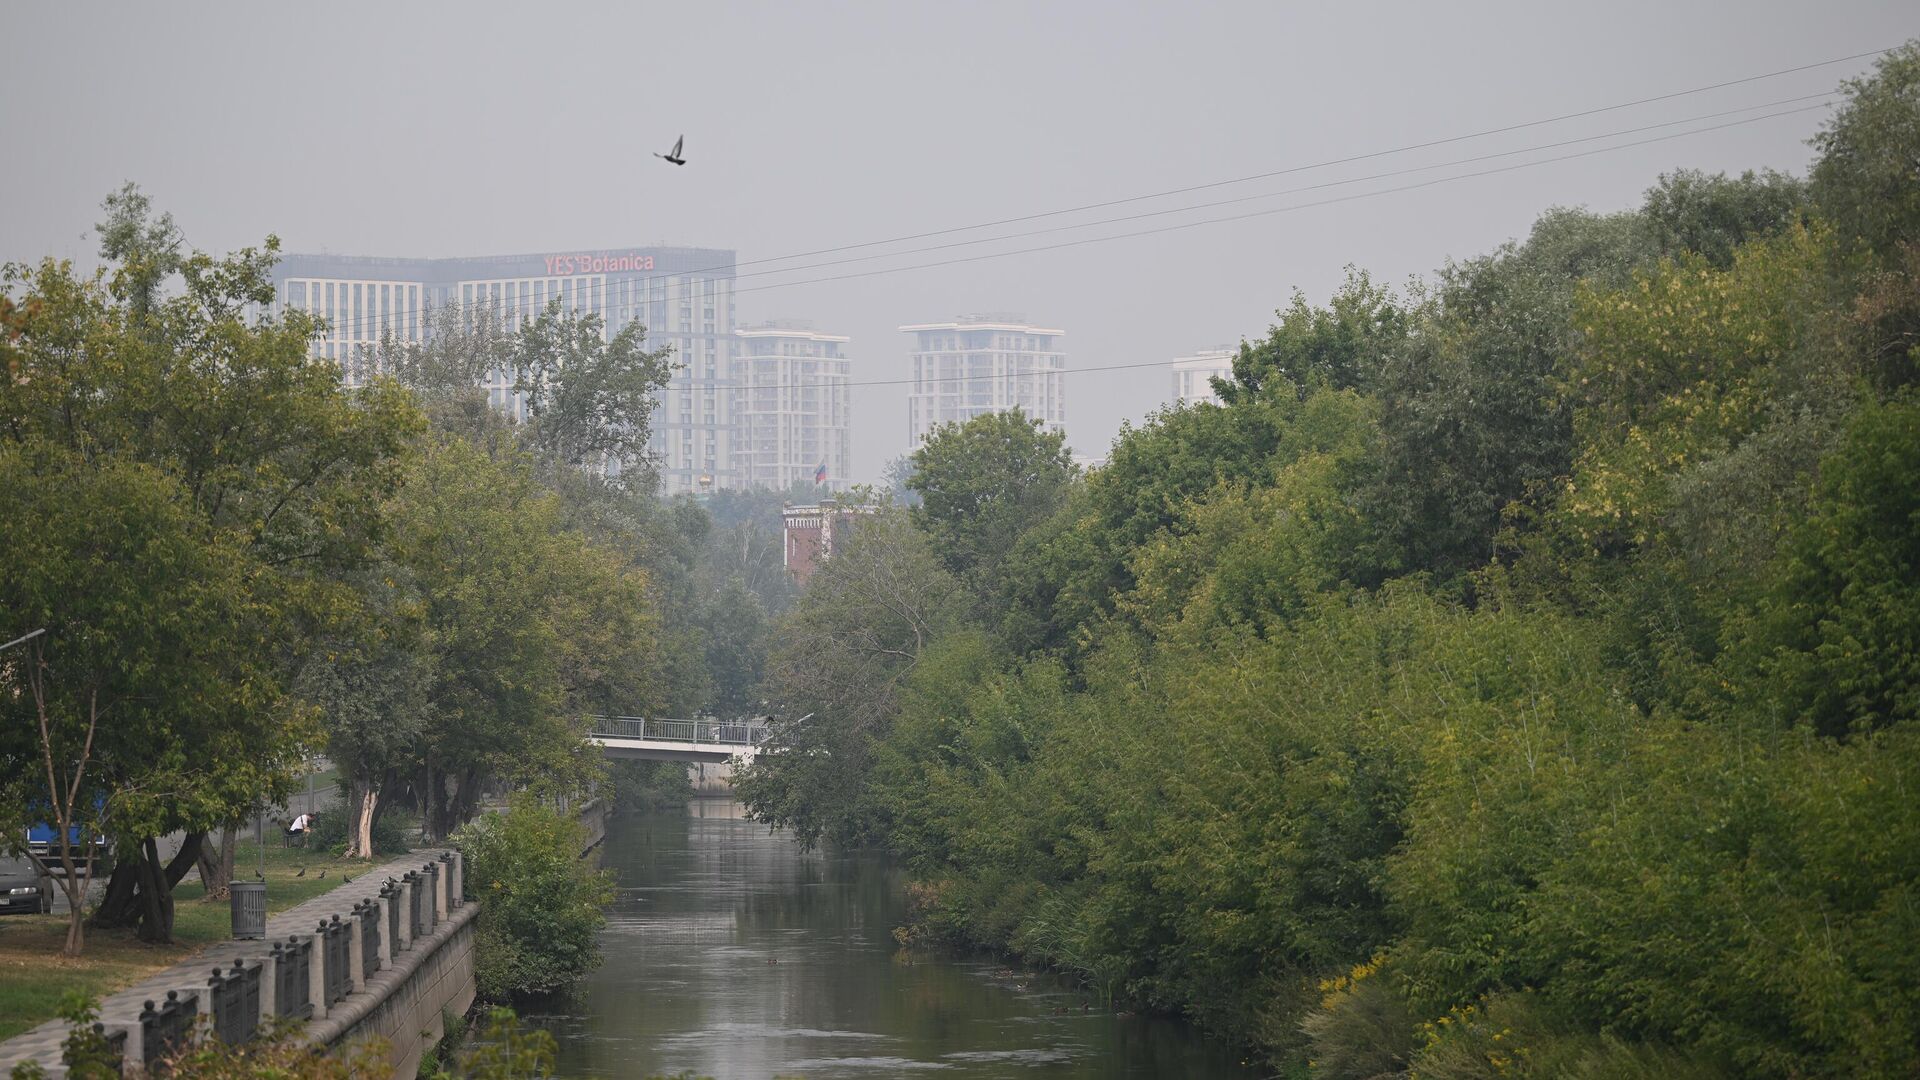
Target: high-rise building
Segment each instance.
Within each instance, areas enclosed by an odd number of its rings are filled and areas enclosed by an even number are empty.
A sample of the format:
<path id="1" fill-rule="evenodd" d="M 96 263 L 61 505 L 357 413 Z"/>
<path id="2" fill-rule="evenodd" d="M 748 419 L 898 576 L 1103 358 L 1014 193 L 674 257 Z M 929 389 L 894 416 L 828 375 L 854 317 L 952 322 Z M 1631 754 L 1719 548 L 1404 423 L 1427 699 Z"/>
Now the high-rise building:
<path id="1" fill-rule="evenodd" d="M 1030 325 L 1022 315 L 980 314 L 960 317 L 951 322 L 901 326 L 900 331 L 914 335 L 908 421 L 909 445 L 916 448 L 937 425 L 950 422 L 963 422 L 981 414 L 1019 408 L 1051 430 L 1065 430 L 1063 331 Z"/>
<path id="2" fill-rule="evenodd" d="M 739 433 L 736 457 L 743 486 L 784 490 L 796 482 L 823 483 L 835 491 L 847 488 L 850 466 L 850 362 L 845 353 L 848 337 L 817 333 L 804 324 L 786 322 L 737 330 L 736 367 L 743 390 L 736 405 Z"/>
<path id="3" fill-rule="evenodd" d="M 423 342 L 430 333 L 430 310 L 456 303 L 469 310 L 492 310 L 511 328 L 557 300 L 566 309 L 600 315 L 609 336 L 638 321 L 646 328 L 649 347 L 671 345 L 676 370 L 651 419 L 650 448 L 657 457 L 665 492 L 678 493 L 745 486 L 736 457 L 738 378 L 736 371 L 733 296 L 735 253 L 725 250 L 686 248 L 626 248 L 472 258 L 420 259 L 288 254 L 273 272 L 278 304 L 324 316 L 330 330 L 313 344 L 315 354 L 339 361 L 350 384 L 367 379 L 372 348 L 387 332 L 400 342 Z M 490 372 L 484 386 L 496 407 L 516 412 L 513 372 Z"/>
<path id="4" fill-rule="evenodd" d="M 1175 404 L 1209 402 L 1218 404 L 1222 401 L 1211 385 L 1212 377 L 1231 378 L 1233 359 L 1237 351 L 1224 345 L 1174 360 L 1172 372 L 1173 398 Z"/>

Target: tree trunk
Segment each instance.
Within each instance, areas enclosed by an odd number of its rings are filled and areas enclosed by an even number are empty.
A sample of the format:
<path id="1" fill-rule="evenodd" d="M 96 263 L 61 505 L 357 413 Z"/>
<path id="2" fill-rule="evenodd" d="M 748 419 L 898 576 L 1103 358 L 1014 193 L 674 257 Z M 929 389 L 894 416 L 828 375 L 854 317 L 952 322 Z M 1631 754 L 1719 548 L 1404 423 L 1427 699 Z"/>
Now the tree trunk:
<path id="1" fill-rule="evenodd" d="M 119 853 L 108 881 L 104 895 L 94 911 L 90 921 L 94 929 L 113 929 L 132 925 L 136 918 L 135 910 L 136 884 L 142 859 L 138 845 L 131 845 L 132 851 Z"/>
<path id="2" fill-rule="evenodd" d="M 144 841 L 143 857 L 139 865 L 137 918 L 138 922 L 137 935 L 141 941 L 156 944 L 171 944 L 172 904 L 171 890 L 163 887 L 164 874 L 160 868 L 156 842 L 151 837 Z"/>
<path id="3" fill-rule="evenodd" d="M 225 848 L 232 846 L 234 835 L 230 828 L 223 839 L 212 832 L 202 844 L 197 860 L 197 869 L 204 888 L 203 904 L 226 899 L 228 894 L 227 883 L 232 879 L 221 872 Z"/>
<path id="4" fill-rule="evenodd" d="M 223 894 L 229 892 L 227 887 L 235 878 L 235 869 L 238 845 L 244 826 L 244 822 L 234 821 L 225 828 L 226 842 L 222 849 L 219 872 L 221 878 Z"/>
<path id="5" fill-rule="evenodd" d="M 422 809 L 423 833 L 428 842 L 437 842 L 439 834 L 439 825 L 437 819 L 440 803 L 434 777 L 431 754 L 424 760 L 424 776 L 422 784 Z"/>
<path id="6" fill-rule="evenodd" d="M 210 831 L 203 840 L 196 865 L 205 890 L 204 902 L 225 902 L 230 896 L 229 884 L 233 881 L 238 842 L 244 824 L 240 822 L 233 822 L 225 826 L 220 837 Z"/>
<path id="7" fill-rule="evenodd" d="M 205 833 L 190 832 L 185 835 L 180 851 L 163 868 L 160 864 L 156 842 L 152 837 L 143 841 L 144 855 L 135 874 L 138 894 L 135 910 L 139 921 L 138 936 L 141 941 L 156 944 L 173 944 L 174 908 L 173 888 L 196 866 Z"/>
<path id="8" fill-rule="evenodd" d="M 481 790 L 481 773 L 478 767 L 469 767 L 460 778 L 451 806 L 449 831 L 472 820 L 476 813 Z"/>
<path id="9" fill-rule="evenodd" d="M 106 893 L 90 921 L 95 930 L 137 926 L 141 940 L 165 943 L 171 939 L 172 913 L 172 890 L 197 864 L 205 833 L 186 833 L 180 850 L 164 868 L 159 865 L 156 842 L 152 837 L 121 846 L 132 850 L 119 858 L 109 879 Z M 165 937 L 149 937 L 163 927 Z"/>
<path id="10" fill-rule="evenodd" d="M 67 935 L 63 947 L 63 955 L 73 958 L 80 956 L 84 944 L 85 900 L 92 881 L 95 863 L 91 857 L 86 859 L 84 873 L 78 867 L 82 852 L 70 849 L 64 842 L 60 848 L 63 858 L 56 873 L 56 866 L 29 852 L 27 858 L 36 871 L 42 888 L 49 890 L 55 881 L 69 903 Z"/>
<path id="11" fill-rule="evenodd" d="M 379 803 L 378 790 L 371 782 L 355 779 L 351 784 L 351 829 L 346 856 L 350 858 L 372 858 L 375 853 L 371 834 L 376 809 Z"/>

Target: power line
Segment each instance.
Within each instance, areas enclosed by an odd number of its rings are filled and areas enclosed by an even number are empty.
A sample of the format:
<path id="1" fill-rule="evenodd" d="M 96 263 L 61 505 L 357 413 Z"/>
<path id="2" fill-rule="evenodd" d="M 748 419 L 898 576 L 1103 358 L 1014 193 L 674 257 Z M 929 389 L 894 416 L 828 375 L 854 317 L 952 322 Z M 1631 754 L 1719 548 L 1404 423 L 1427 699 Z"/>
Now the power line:
<path id="1" fill-rule="evenodd" d="M 785 284 L 806 284 L 896 271 L 918 269 L 1091 244 L 1174 231 L 1209 224 L 1226 223 L 1386 195 L 1591 156 L 1818 109 L 1832 105 L 1828 102 L 1648 139 L 1406 185 L 1311 202 L 1152 229 L 977 256 Z M 954 381 L 979 381 L 993 378 L 1026 377 L 1082 371 L 1102 371 L 1169 366 L 1180 361 L 1172 360 L 1134 364 L 1013 373 L 916 379 L 878 380 L 837 384 L 845 387 L 878 386 Z M 818 382 L 767 386 L 709 384 L 678 387 L 684 392 L 696 389 L 712 392 L 819 388 Z"/>
<path id="2" fill-rule="evenodd" d="M 1383 196 L 1614 152 L 1830 107 L 1831 101 L 1624 143 L 1419 182 L 1292 205 L 1187 222 L 1150 229 L 891 268 L 760 286 L 741 292 L 852 279 L 1070 248 L 1276 215 Z M 998 377 L 1025 377 L 1079 371 L 1098 371 L 1167 366 L 1178 361 L 1157 361 L 1138 364 L 948 378 L 883 380 L 841 383 L 844 387 L 879 386 L 948 381 L 972 381 Z M 712 393 L 820 388 L 821 382 L 761 386 L 704 384 L 678 386 L 683 393 L 697 389 Z"/>
<path id="3" fill-rule="evenodd" d="M 1758 104 L 1526 147 L 1308 185 L 1071 224 L 891 252 L 816 263 L 787 270 L 758 271 L 735 278 L 785 273 L 990 243 L 1170 215 L 1386 179 L 1624 136 L 1783 105 L 1829 98 L 1827 91 Z M 1788 114 L 1776 113 L 1752 121 Z M 734 292 L 757 291 L 759 286 Z M 775 287 L 805 281 L 766 286 Z"/>
<path id="4" fill-rule="evenodd" d="M 1475 156 L 1445 162 L 1380 172 L 1363 176 L 1325 182 L 1288 189 L 1157 210 L 1049 228 L 955 242 L 951 243 L 830 261 L 802 266 L 771 270 L 764 270 L 736 276 L 736 278 L 792 273 L 830 266 L 957 248 L 1039 235 L 1044 235 L 1128 221 L 1157 217 L 1226 205 L 1231 205 L 1317 190 L 1342 187 L 1382 179 L 1497 159 L 1627 135 L 1736 114 L 1783 104 L 1789 104 L 1826 96 L 1827 91 L 1820 94 L 1803 95 L 1679 119 L 1648 124 L 1614 131 Z M 950 260 L 896 267 L 870 272 L 810 278 L 732 289 L 733 295 L 793 286 L 853 279 L 917 269 L 922 269 L 1012 255 L 1030 253 L 1086 243 L 1101 242 L 1108 238 L 1095 238 L 1062 245 L 1053 245 L 1027 248 L 1001 253 L 994 253 L 969 259 Z M 1414 149 L 1466 140 L 1482 134 L 1540 126 L 1565 117 L 1519 124 L 1472 135 L 1434 141 L 1392 151 L 1382 151 L 1365 155 L 1360 155 L 1337 162 L 1328 162 L 1295 168 L 1258 176 L 1195 186 L 1180 191 L 1202 190 L 1269 176 L 1309 170 L 1346 161 L 1354 161 L 1380 157 L 1410 149 Z M 1682 91 L 1621 105 L 1589 110 L 1568 116 L 1583 116 L 1612 111 L 1652 101 L 1664 100 L 1686 94 L 1754 81 L 1784 73 L 1799 71 L 1858 58 L 1857 56 L 1787 69 L 1779 72 L 1716 84 L 1690 91 Z M 337 329 L 365 330 L 372 323 L 389 322 L 398 317 L 420 313 L 426 310 L 429 306 L 401 309 L 381 314 L 365 315 L 333 325 Z M 1803 109 L 1772 113 L 1728 124 L 1716 125 L 1676 134 L 1669 139 L 1709 132 L 1743 123 L 1756 122 L 1807 110 Z M 1089 205 L 1074 210 L 1088 209 L 1104 205 L 1115 205 L 1158 197 L 1177 192 L 1168 192 Z M 586 288 L 572 291 L 577 295 L 583 292 L 589 296 L 612 285 L 612 281 L 589 282 Z M 841 248 L 821 249 L 821 253 L 834 251 L 851 250 L 883 243 L 891 243 L 910 238 L 897 238 L 896 240 L 850 245 Z M 648 288 L 649 295 L 638 303 L 648 304 L 673 302 L 673 297 L 651 295 L 653 287 Z M 1030 220 L 1053 216 L 1074 211 L 1053 211 L 1005 220 L 1009 221 Z M 1656 139 L 1623 144 L 1602 150 L 1624 149 L 1664 140 Z M 989 226 L 984 225 L 936 231 L 918 235 L 931 236 Z M 1487 175 L 1495 171 L 1512 171 L 1508 170 L 1490 170 L 1447 179 L 1454 179 Z M 1565 159 L 1555 158 L 1533 163 L 1526 163 L 1513 168 L 1523 168 Z M 1122 234 L 1122 236 L 1138 236 L 1166 230 L 1150 230 L 1142 232 Z M 774 261 L 802 257 L 797 255 L 757 261 L 761 262 Z M 1344 200 L 1332 200 L 1307 205 L 1320 206 Z M 1409 190 L 1413 187 L 1429 185 L 1412 185 L 1388 191 Z M 341 335 L 353 340 L 360 339 L 359 334 Z M 686 271 L 681 274 L 690 276 L 705 271 Z M 1240 220 L 1240 217 L 1209 220 Z M 1193 225 L 1206 224 L 1210 221 L 1188 223 Z M 664 289 L 670 287 L 671 282 L 659 287 Z M 680 297 L 682 303 L 690 298 Z M 1279 212 L 1286 212 L 1288 208 L 1282 208 Z M 1183 225 L 1173 228 L 1183 228 L 1189 226 Z M 580 300 L 575 298 L 574 303 L 579 304 Z M 741 263 L 735 265 L 748 265 L 751 263 Z M 1873 53 L 1857 55 L 1878 55 Z"/>
<path id="5" fill-rule="evenodd" d="M 1286 175 L 1502 134 L 1636 107 L 1883 55 L 1897 47 L 1878 49 L 1613 104 L 1388 149 L 1196 185 L 1007 218 L 970 225 L 952 227 L 895 237 L 731 264 L 737 267 L 903 242 L 1098 209 Z M 727 267 L 715 267 L 703 272 L 714 272 Z"/>
<path id="6" fill-rule="evenodd" d="M 1062 249 L 1172 232 L 1207 225 L 1235 222 L 1388 195 L 1614 152 L 1830 107 L 1831 101 L 1818 104 L 1599 148 L 1414 183 L 1275 208 L 1211 218 L 1148 229 L 984 254 L 868 271 L 775 283 L 736 290 L 736 294 L 763 290 L 862 278 Z"/>

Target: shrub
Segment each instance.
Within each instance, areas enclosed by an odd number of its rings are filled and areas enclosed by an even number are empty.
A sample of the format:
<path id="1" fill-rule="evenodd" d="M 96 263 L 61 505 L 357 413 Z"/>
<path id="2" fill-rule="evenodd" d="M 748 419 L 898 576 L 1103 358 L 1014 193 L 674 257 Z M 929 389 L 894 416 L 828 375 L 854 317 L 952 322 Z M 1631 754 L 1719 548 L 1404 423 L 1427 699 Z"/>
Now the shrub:
<path id="1" fill-rule="evenodd" d="M 1380 976 L 1378 961 L 1355 967 L 1348 975 L 1321 982 L 1322 1006 L 1302 1019 L 1300 1026 L 1308 1041 L 1312 1076 L 1328 1080 L 1366 1080 L 1403 1075 L 1416 1047 L 1415 1023 L 1404 999 L 1388 985 L 1388 980 Z"/>
<path id="2" fill-rule="evenodd" d="M 578 857 L 585 846 L 585 830 L 573 819 L 520 795 L 506 812 L 485 815 L 458 831 L 452 839 L 467 860 L 466 891 L 482 904 L 476 923 L 477 973 L 480 995 L 495 1002 L 563 990 L 598 963 L 596 935 L 606 920 L 602 909 L 612 898 L 611 876 L 590 867 Z"/>

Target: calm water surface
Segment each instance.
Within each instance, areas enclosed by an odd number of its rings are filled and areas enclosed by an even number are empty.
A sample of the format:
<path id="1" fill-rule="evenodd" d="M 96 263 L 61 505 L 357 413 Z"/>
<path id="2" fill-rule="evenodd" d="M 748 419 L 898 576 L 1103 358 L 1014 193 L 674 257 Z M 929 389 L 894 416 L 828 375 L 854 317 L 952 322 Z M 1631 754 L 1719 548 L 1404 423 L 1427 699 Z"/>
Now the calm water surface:
<path id="1" fill-rule="evenodd" d="M 902 952 L 889 934 L 906 913 L 902 876 L 877 856 L 801 852 L 791 841 L 741 817 L 737 803 L 702 799 L 685 814 L 628 816 L 611 821 L 603 855 L 620 888 L 602 939 L 604 961 L 570 1002 L 529 1018 L 558 1036 L 563 1077 L 632 1077 L 688 1071 L 727 1080 L 795 1076 L 816 1080 L 936 1074 L 956 1078 L 1251 1078 L 1233 1055 L 1171 1020 L 1114 1016 L 1068 985 L 984 959 L 938 958 Z"/>

